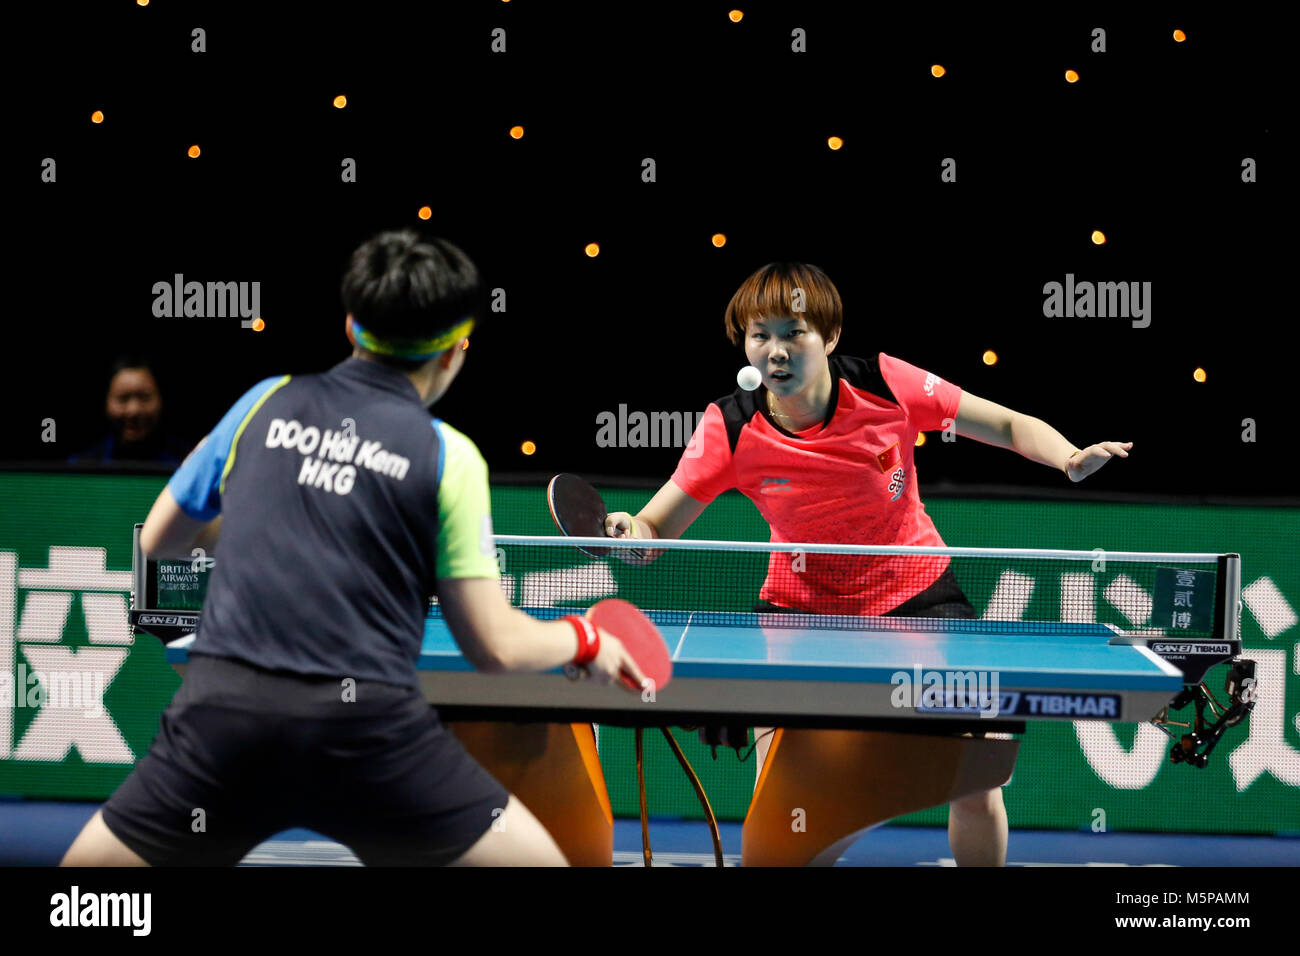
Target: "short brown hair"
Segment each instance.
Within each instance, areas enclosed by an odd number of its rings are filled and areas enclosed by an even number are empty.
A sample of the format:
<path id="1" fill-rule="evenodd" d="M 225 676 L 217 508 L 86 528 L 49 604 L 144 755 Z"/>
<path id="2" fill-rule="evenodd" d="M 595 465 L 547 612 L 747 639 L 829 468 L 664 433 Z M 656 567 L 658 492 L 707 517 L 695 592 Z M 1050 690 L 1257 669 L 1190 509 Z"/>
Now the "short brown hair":
<path id="1" fill-rule="evenodd" d="M 769 263 L 756 271 L 745 280 L 733 296 L 725 312 L 726 335 L 733 344 L 742 344 L 751 319 L 790 316 L 802 318 L 827 341 L 841 330 L 843 309 L 838 291 L 827 275 L 817 266 L 803 263 Z M 802 290 L 804 310 L 797 313 L 792 310 L 795 289 Z"/>

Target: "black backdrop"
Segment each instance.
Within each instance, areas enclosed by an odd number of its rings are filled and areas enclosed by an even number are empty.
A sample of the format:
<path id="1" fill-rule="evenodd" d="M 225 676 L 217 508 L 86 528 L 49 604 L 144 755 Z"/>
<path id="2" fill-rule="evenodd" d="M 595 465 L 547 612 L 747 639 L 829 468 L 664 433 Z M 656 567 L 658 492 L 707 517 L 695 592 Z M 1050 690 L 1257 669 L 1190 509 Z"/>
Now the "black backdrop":
<path id="1" fill-rule="evenodd" d="M 820 264 L 845 299 L 844 353 L 893 353 L 994 401 L 1046 419 L 1077 444 L 1132 439 L 1133 458 L 1107 466 L 1080 491 L 1294 495 L 1288 385 L 1295 310 L 1283 288 L 1295 271 L 1278 147 L 1281 32 L 1259 16 L 1109 12 L 951 14 L 928 5 L 889 12 L 870 4 L 743 4 L 744 20 L 730 23 L 727 4 L 636 5 L 515 2 L 316 6 L 273 15 L 263 6 L 115 2 L 86 9 L 49 4 L 15 41 L 39 64 L 15 104 L 21 111 L 9 258 L 3 458 L 60 460 L 98 436 L 107 365 L 116 351 L 145 347 L 160 365 L 169 427 L 196 441 L 246 388 L 267 375 L 324 369 L 348 354 L 337 284 L 350 249 L 376 230 L 416 224 L 421 205 L 434 211 L 426 227 L 462 245 L 508 302 L 474 337 L 464 373 L 435 412 L 477 441 L 494 471 L 668 477 L 681 449 L 597 448 L 596 416 L 603 411 L 696 411 L 731 389 L 743 355 L 723 337 L 722 313 L 737 284 L 762 263 L 786 258 Z M 236 319 L 155 319 L 152 286 L 178 273 L 199 281 L 260 281 L 265 332 L 243 330 Z M 931 442 L 917 453 L 921 482 L 1062 486 L 1062 475 L 976 442 Z M 1152 282 L 1152 323 L 1043 317 L 1043 283 L 1077 280 Z M 342 158 L 356 159 L 358 182 L 340 182 Z M 808 53 L 791 53 L 792 29 L 806 29 Z M 57 160 L 57 183 L 39 181 L 44 158 Z M 940 182 L 940 162 L 956 159 L 957 182 Z M 1258 163 L 1258 183 L 1242 183 L 1243 158 Z M 506 30 L 507 53 L 491 52 L 491 30 Z M 192 29 L 206 30 L 207 53 L 191 52 Z M 1090 52 L 1095 27 L 1106 29 L 1106 53 Z M 41 442 L 43 420 L 56 420 L 58 442 Z M 656 160 L 657 182 L 641 181 L 643 158 Z M 1242 442 L 1243 419 L 1255 420 L 1258 440 Z"/>

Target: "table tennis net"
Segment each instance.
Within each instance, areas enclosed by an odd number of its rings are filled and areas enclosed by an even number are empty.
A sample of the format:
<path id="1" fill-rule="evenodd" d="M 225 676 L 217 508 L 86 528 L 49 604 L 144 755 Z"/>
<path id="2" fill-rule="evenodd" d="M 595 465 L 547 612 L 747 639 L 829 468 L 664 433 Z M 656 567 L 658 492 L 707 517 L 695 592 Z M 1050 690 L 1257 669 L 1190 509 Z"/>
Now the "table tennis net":
<path id="1" fill-rule="evenodd" d="M 496 552 L 503 591 L 514 606 L 529 609 L 584 608 L 604 597 L 622 597 L 669 623 L 685 623 L 693 613 L 706 612 L 718 623 L 750 624 L 761 609 L 764 626 L 878 628 L 880 616 L 970 617 L 997 631 L 1043 631 L 1043 624 L 1110 624 L 1124 632 L 1210 637 L 1223 631 L 1231 574 L 1224 574 L 1225 555 L 972 549 L 968 548 L 863 550 L 846 547 L 781 545 L 766 543 L 667 541 L 653 551 L 623 541 L 586 555 L 565 538 L 498 536 Z M 775 613 L 779 607 L 798 614 Z"/>
<path id="2" fill-rule="evenodd" d="M 510 603 L 542 618 L 584 609 L 604 597 L 620 597 L 656 614 L 662 623 L 686 623 L 692 614 L 707 612 L 716 623 L 753 624 L 761 601 L 763 626 L 878 628 L 878 617 L 971 618 L 979 622 L 962 629 L 1042 632 L 1044 624 L 1108 624 L 1128 633 L 1221 637 L 1230 620 L 1223 609 L 1237 607 L 1225 556 L 1215 554 L 971 549 L 867 549 L 827 545 L 805 546 L 747 542 L 661 541 L 652 552 L 635 542 L 603 541 L 605 547 L 586 554 L 563 537 L 497 536 L 496 555 L 502 589 Z M 187 562 L 150 562 L 158 609 L 200 610 L 211 572 Z M 438 614 L 436 597 L 431 600 L 431 614 Z"/>

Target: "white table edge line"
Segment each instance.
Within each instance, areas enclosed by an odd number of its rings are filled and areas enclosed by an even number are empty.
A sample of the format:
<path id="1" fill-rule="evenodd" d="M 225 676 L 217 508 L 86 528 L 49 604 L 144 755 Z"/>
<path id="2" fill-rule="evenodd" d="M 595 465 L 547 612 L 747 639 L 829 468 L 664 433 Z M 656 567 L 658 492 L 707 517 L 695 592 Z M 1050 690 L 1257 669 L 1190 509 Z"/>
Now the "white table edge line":
<path id="1" fill-rule="evenodd" d="M 676 647 L 671 658 L 676 661 L 680 654 L 685 637 L 693 620 L 695 612 L 693 610 L 689 615 L 686 623 L 683 627 Z"/>

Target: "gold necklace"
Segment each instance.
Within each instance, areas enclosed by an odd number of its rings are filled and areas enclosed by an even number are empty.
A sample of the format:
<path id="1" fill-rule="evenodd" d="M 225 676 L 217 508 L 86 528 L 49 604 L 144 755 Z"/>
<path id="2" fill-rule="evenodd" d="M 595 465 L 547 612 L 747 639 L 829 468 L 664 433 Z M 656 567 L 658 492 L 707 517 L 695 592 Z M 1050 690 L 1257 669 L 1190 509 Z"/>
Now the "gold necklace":
<path id="1" fill-rule="evenodd" d="M 796 430 L 789 426 L 793 426 L 793 420 L 782 411 L 778 410 L 777 404 L 774 399 L 772 394 L 769 390 L 767 393 L 767 403 L 770 414 L 775 418 L 783 419 L 783 422 L 778 422 L 782 427 L 791 432 Z"/>

